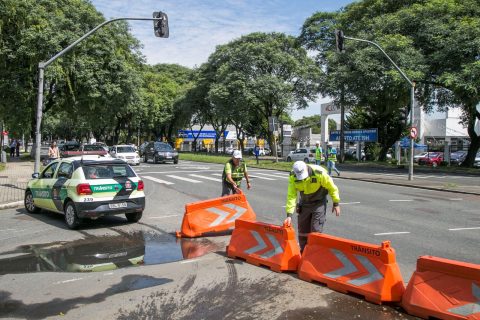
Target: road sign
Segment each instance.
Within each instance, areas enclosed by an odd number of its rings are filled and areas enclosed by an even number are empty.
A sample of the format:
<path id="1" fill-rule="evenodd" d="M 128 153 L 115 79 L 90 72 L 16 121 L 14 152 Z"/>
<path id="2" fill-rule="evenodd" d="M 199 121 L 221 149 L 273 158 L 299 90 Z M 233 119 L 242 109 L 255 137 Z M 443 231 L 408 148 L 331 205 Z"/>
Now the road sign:
<path id="1" fill-rule="evenodd" d="M 344 140 L 348 142 L 358 142 L 356 141 L 365 142 L 378 142 L 378 128 L 373 128 L 371 129 L 362 129 L 344 130 Z M 340 141 L 340 130 L 330 131 L 329 141 Z"/>
<path id="2" fill-rule="evenodd" d="M 269 129 L 269 131 L 275 132 L 273 131 L 278 131 L 278 118 L 273 116 L 269 116 L 271 117 L 268 117 Z"/>
<path id="3" fill-rule="evenodd" d="M 418 129 L 415 127 L 411 127 L 410 132 L 410 136 L 413 140 L 414 139 L 417 137 L 418 133 Z"/>

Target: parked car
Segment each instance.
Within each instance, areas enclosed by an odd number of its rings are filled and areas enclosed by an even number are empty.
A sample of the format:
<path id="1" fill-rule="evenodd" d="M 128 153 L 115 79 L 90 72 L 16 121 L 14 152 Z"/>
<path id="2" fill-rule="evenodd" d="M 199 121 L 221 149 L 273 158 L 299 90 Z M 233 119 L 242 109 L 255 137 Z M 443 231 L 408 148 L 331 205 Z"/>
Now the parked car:
<path id="1" fill-rule="evenodd" d="M 92 155 L 107 156 L 108 152 L 103 146 L 94 144 L 87 144 L 80 146 L 77 144 L 65 144 L 60 151 L 61 158 L 62 157 L 67 157 L 87 155 Z"/>
<path id="2" fill-rule="evenodd" d="M 124 161 L 132 165 L 139 165 L 140 163 L 140 158 L 136 151 L 135 150 L 131 145 L 116 145 L 110 148 L 110 155 L 114 158 L 116 158 Z"/>
<path id="3" fill-rule="evenodd" d="M 345 153 L 346 158 L 350 159 L 357 160 L 357 150 L 355 149 L 347 149 Z M 365 161 L 366 160 L 366 156 L 364 151 L 362 149 L 361 154 L 361 161 Z"/>
<path id="4" fill-rule="evenodd" d="M 443 152 L 429 152 L 427 155 L 421 158 L 419 158 L 418 163 L 420 165 L 428 165 L 433 167 L 437 167 L 443 160 Z"/>
<path id="5" fill-rule="evenodd" d="M 415 155 L 414 156 L 414 162 L 417 163 L 418 163 L 419 159 L 425 157 L 430 153 L 427 152 L 422 152 L 422 153 Z"/>
<path id="6" fill-rule="evenodd" d="M 315 150 L 313 147 L 310 151 L 308 148 L 300 148 L 290 152 L 287 156 L 286 160 L 287 162 L 296 161 L 303 161 L 306 163 L 315 163 Z"/>
<path id="7" fill-rule="evenodd" d="M 480 167 L 480 153 L 479 151 L 476 155 L 476 156 L 474 163 L 474 167 Z"/>
<path id="8" fill-rule="evenodd" d="M 102 216 L 124 214 L 128 221 L 136 222 L 141 219 L 145 204 L 144 183 L 127 163 L 121 160 L 96 156 L 84 156 L 56 160 L 52 162 L 39 174 L 33 174 L 32 179 L 28 183 L 25 193 L 24 204 L 27 211 L 34 214 L 42 209 L 54 212 L 64 213 L 67 226 L 71 229 L 76 229 L 84 218 L 95 219 Z"/>
<path id="9" fill-rule="evenodd" d="M 465 160 L 467 153 L 467 151 L 457 151 L 450 154 L 450 164 L 453 165 L 461 165 L 461 163 Z"/>
<path id="10" fill-rule="evenodd" d="M 144 142 L 140 145 L 138 149 L 140 157 L 142 157 L 144 154 L 145 147 L 147 146 L 149 142 L 147 141 Z"/>
<path id="11" fill-rule="evenodd" d="M 144 156 L 143 158 L 145 163 L 152 159 L 154 163 L 170 161 L 177 165 L 179 156 L 177 151 L 171 147 L 168 143 L 160 142 L 150 142 L 145 148 Z"/>

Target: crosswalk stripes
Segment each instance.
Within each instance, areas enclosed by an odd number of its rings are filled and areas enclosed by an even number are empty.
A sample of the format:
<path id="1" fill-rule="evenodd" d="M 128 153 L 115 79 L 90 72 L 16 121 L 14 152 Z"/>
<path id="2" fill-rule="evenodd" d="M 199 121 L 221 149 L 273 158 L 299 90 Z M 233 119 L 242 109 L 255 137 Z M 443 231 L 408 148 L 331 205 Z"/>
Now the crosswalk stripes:
<path id="1" fill-rule="evenodd" d="M 280 178 L 288 179 L 289 177 L 283 174 L 273 174 L 260 172 L 256 172 L 253 174 L 258 175 L 265 176 L 269 177 Z M 250 175 L 251 177 L 251 174 Z"/>
<path id="2" fill-rule="evenodd" d="M 254 178 L 263 179 L 261 180 L 266 180 L 275 181 L 275 179 L 271 178 L 264 177 L 256 175 L 249 174 L 249 177 Z"/>
<path id="3" fill-rule="evenodd" d="M 180 180 L 189 182 L 194 183 L 201 183 L 201 181 L 196 180 L 183 177 L 182 177 L 175 175 L 166 175 L 166 176 L 171 178 Z"/>
<path id="4" fill-rule="evenodd" d="M 141 176 L 141 178 L 149 180 L 162 184 L 170 185 L 174 184 L 174 183 L 166 181 L 159 179 L 149 176 Z"/>
<path id="5" fill-rule="evenodd" d="M 220 182 L 223 180 L 211 177 L 205 176 L 194 174 L 189 174 L 189 176 L 196 177 L 196 178 L 205 179 L 218 182 Z"/>

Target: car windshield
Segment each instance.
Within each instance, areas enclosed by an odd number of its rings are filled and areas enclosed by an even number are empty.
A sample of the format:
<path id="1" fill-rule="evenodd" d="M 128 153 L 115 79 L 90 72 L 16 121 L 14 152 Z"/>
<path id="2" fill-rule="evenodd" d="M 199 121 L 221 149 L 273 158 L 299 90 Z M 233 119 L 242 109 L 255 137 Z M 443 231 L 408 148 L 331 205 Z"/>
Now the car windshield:
<path id="1" fill-rule="evenodd" d="M 94 165 L 85 165 L 82 167 L 85 177 L 90 180 L 93 179 L 110 179 L 118 177 L 135 177 L 135 173 L 133 171 L 128 165 L 118 164 L 96 164 Z"/>
<path id="2" fill-rule="evenodd" d="M 135 151 L 135 149 L 133 147 L 129 146 L 120 146 L 122 147 L 117 147 L 117 153 L 134 153 Z"/>
<path id="3" fill-rule="evenodd" d="M 170 145 L 166 144 L 155 144 L 155 149 L 158 151 L 173 151 L 173 149 Z"/>
<path id="4" fill-rule="evenodd" d="M 105 150 L 102 146 L 98 145 L 84 145 L 83 148 L 84 151 L 103 151 Z"/>
<path id="5" fill-rule="evenodd" d="M 62 150 L 67 151 L 75 151 L 79 149 L 79 145 L 71 144 L 66 144 L 62 146 Z"/>

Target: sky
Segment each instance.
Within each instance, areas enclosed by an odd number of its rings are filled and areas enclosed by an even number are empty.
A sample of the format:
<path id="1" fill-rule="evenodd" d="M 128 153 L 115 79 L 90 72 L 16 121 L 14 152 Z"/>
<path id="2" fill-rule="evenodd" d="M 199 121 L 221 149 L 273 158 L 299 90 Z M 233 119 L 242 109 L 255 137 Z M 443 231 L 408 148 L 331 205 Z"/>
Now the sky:
<path id="1" fill-rule="evenodd" d="M 198 66 L 207 61 L 209 55 L 214 52 L 216 45 L 225 44 L 244 35 L 254 32 L 281 32 L 295 36 L 299 34 L 304 21 L 314 13 L 318 11 L 335 11 L 354 1 L 347 0 L 200 0 L 90 0 L 93 4 L 107 19 L 122 17 L 151 17 L 154 11 L 162 11 L 168 15 L 170 32 L 170 37 L 166 39 L 155 37 L 153 33 L 153 22 L 147 21 L 130 21 L 131 32 L 143 45 L 142 51 L 148 64 L 167 63 L 174 63 L 189 67 Z M 316 102 L 312 102 L 306 110 L 294 111 L 291 116 L 295 120 L 308 116 L 320 114 L 320 104 L 330 100 L 320 97 Z"/>

